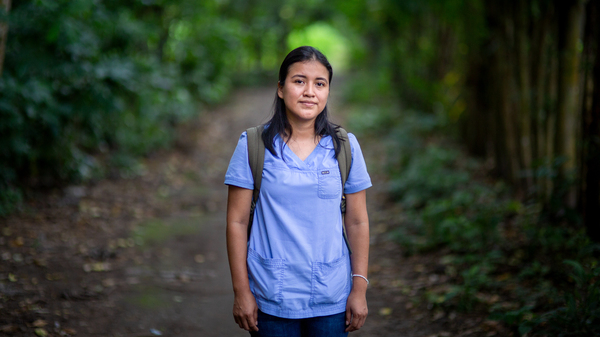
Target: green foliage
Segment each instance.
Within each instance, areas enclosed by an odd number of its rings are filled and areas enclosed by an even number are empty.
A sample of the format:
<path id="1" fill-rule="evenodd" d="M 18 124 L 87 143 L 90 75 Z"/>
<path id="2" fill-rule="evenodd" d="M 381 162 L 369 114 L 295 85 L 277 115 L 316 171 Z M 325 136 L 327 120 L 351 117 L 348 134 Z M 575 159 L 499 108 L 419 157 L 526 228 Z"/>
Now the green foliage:
<path id="1" fill-rule="evenodd" d="M 562 296 L 557 296 L 557 301 L 560 306 L 541 314 L 535 314 L 535 306 L 530 305 L 511 311 L 496 311 L 492 314 L 491 318 L 501 321 L 510 326 L 514 327 L 516 333 L 522 336 L 526 334 L 533 336 L 595 336 L 600 335 L 600 288 L 598 284 L 600 277 L 600 268 L 596 261 L 585 266 L 575 260 L 566 260 L 563 262 L 571 268 L 568 276 L 570 281 L 564 290 Z"/>
<path id="2" fill-rule="evenodd" d="M 444 114 L 428 114 L 402 110 L 384 100 L 374 106 L 362 106 L 352 115 L 351 126 L 355 128 L 363 127 L 362 133 L 384 136 L 383 144 L 388 148 L 384 166 L 390 179 L 389 198 L 402 206 L 402 218 L 398 219 L 399 225 L 390 235 L 403 246 L 406 254 L 443 250 L 447 255 L 440 261 L 445 267 L 445 273 L 452 282 L 451 286 L 426 292 L 425 297 L 429 304 L 444 310 L 491 312 L 490 318 L 502 322 L 514 330 L 515 335 L 568 336 L 559 331 L 573 331 L 575 336 L 592 335 L 600 317 L 598 310 L 597 263 L 594 257 L 595 246 L 591 245 L 583 229 L 573 226 L 552 226 L 545 222 L 540 203 L 522 202 L 510 198 L 510 190 L 501 182 L 491 183 L 482 179 L 486 173 L 483 164 L 465 155 L 447 134 L 452 125 Z M 573 271 L 570 276 L 566 274 L 561 262 L 572 259 Z M 597 269 L 577 268 L 577 264 L 593 266 Z M 361 89 L 357 84 L 351 90 Z"/>
<path id="3" fill-rule="evenodd" d="M 288 37 L 288 48 L 291 50 L 300 46 L 309 45 L 315 47 L 325 54 L 332 65 L 335 65 L 334 71 L 336 72 L 345 70 L 348 66 L 348 50 L 349 41 L 336 29 L 331 25 L 324 22 L 317 22 L 301 30 L 295 30 L 290 33 Z"/>
<path id="4" fill-rule="evenodd" d="M 394 235 L 409 251 L 426 250 L 447 246 L 453 252 L 470 253 L 474 254 L 486 252 L 499 242 L 499 224 L 507 217 L 518 211 L 521 207 L 518 202 L 501 198 L 506 189 L 502 185 L 490 186 L 477 182 L 473 177 L 480 164 L 467 157 L 446 141 L 446 146 L 440 146 L 441 142 L 426 138 L 433 132 L 443 131 L 446 126 L 444 120 L 433 115 L 410 112 L 397 116 L 388 111 L 375 118 L 375 122 L 362 123 L 373 125 L 379 123 L 389 134 L 388 170 L 390 179 L 389 194 L 392 200 L 399 202 L 405 210 L 409 220 L 407 225 L 399 229 Z M 363 115 L 360 120 L 365 121 Z"/>
<path id="5" fill-rule="evenodd" d="M 572 282 L 571 286 L 566 289 L 563 300 L 564 306 L 558 308 L 544 314 L 536 320 L 535 335 L 556 336 L 595 336 L 600 335 L 600 267 L 597 262 L 584 266 L 577 261 L 569 260 L 563 262 L 571 267 L 571 272 L 568 274 Z"/>
<path id="6" fill-rule="evenodd" d="M 166 1 L 53 1 L 30 0 L 15 3 L 8 17 L 10 25 L 4 69 L 0 83 L 0 214 L 5 215 L 19 205 L 22 186 L 47 186 L 69 181 L 88 180 L 107 172 L 106 165 L 114 167 L 125 177 L 138 174 L 140 170 L 138 158 L 173 142 L 175 126 L 197 114 L 203 105 L 219 102 L 228 92 L 242 64 L 248 37 L 244 32 L 244 17 L 233 6 L 214 1 L 199 2 L 188 0 Z"/>
<path id="7" fill-rule="evenodd" d="M 364 44 L 357 47 L 363 51 L 355 54 L 356 70 L 366 64 L 377 71 L 382 70 L 387 74 L 395 99 L 411 108 L 423 111 L 442 111 L 454 120 L 465 110 L 466 106 L 462 91 L 466 70 L 468 45 L 481 39 L 480 35 L 485 33 L 485 27 L 483 6 L 480 1 L 462 0 L 384 1 L 355 2 L 351 5 L 345 5 L 343 11 L 347 16 L 350 25 L 363 34 Z"/>
<path id="8" fill-rule="evenodd" d="M 22 200 L 22 194 L 19 190 L 12 188 L 4 188 L 0 190 L 0 217 L 6 216 L 14 211 L 18 207 Z"/>

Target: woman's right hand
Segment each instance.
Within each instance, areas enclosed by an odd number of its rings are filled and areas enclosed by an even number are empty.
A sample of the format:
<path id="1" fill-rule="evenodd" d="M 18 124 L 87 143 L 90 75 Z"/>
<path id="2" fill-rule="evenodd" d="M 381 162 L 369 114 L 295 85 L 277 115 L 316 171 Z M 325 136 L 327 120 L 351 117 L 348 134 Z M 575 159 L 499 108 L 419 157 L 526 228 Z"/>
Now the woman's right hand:
<path id="1" fill-rule="evenodd" d="M 258 316 L 258 307 L 254 296 L 249 289 L 240 294 L 235 294 L 233 310 L 233 314 L 235 322 L 243 329 L 249 331 L 258 331 L 258 324 L 257 320 Z"/>

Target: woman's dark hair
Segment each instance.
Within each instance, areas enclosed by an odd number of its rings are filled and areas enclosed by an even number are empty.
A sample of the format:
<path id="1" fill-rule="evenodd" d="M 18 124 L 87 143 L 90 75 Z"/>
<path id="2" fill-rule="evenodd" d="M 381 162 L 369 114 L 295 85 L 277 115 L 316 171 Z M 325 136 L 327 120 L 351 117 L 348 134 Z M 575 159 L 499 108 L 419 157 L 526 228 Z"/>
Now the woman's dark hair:
<path id="1" fill-rule="evenodd" d="M 286 115 L 286 108 L 284 100 L 280 98 L 276 92 L 274 104 L 274 109 L 273 117 L 264 125 L 268 125 L 264 130 L 262 134 L 262 138 L 266 148 L 275 156 L 277 156 L 274 147 L 274 140 L 277 135 L 281 135 L 282 139 L 291 138 L 292 130 Z M 329 83 L 331 83 L 333 72 L 331 65 L 325 56 L 320 51 L 313 47 L 309 46 L 302 46 L 291 51 L 284 59 L 280 67 L 278 80 L 279 86 L 284 86 L 288 73 L 289 68 L 294 64 L 298 62 L 304 62 L 316 60 L 322 64 L 328 70 L 329 76 Z M 335 131 L 340 127 L 328 120 L 328 109 L 326 105 L 322 112 L 318 115 L 315 121 L 315 135 L 320 136 L 331 136 L 333 141 L 336 157 L 340 149 L 340 140 Z"/>

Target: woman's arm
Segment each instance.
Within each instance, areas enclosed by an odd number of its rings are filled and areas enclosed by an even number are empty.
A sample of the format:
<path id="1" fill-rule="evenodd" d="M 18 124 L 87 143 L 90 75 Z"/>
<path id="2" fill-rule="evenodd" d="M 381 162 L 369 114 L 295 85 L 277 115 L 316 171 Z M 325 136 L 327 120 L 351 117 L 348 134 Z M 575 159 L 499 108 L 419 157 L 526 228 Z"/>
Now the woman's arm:
<path id="1" fill-rule="evenodd" d="M 255 298 L 250 290 L 248 278 L 247 264 L 246 260 L 247 256 L 247 234 L 249 217 L 253 191 L 235 186 L 229 186 L 227 210 L 227 227 L 226 232 L 228 256 L 234 292 L 234 300 L 233 313 L 235 321 L 241 328 L 250 331 L 258 331 L 257 323 L 258 309 Z"/>
<path id="2" fill-rule="evenodd" d="M 350 247 L 352 251 L 351 258 L 352 274 L 358 274 L 367 277 L 369 252 L 369 223 L 366 204 L 366 189 L 356 193 L 346 194 L 346 203 L 345 226 Z M 352 289 L 347 301 L 346 312 L 346 323 L 348 326 L 346 331 L 354 331 L 360 329 L 363 325 L 366 319 L 368 312 L 366 297 L 367 282 L 359 277 L 354 277 Z"/>

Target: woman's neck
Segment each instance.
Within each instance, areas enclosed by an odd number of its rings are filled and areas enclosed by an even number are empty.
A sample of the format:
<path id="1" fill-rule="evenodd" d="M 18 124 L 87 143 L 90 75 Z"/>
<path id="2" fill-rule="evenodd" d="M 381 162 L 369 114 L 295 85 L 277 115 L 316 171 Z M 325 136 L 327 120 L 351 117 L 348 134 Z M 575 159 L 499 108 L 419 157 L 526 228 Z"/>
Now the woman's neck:
<path id="1" fill-rule="evenodd" d="M 288 136 L 285 141 L 290 150 L 294 152 L 299 159 L 303 161 L 312 153 L 321 139 L 315 134 L 314 121 L 305 123 L 294 123 L 290 121 L 291 130 L 288 130 Z"/>
<path id="2" fill-rule="evenodd" d="M 290 124 L 291 130 L 288 130 L 288 134 L 291 135 L 291 140 L 300 142 L 304 142 L 310 140 L 314 140 L 317 138 L 315 132 L 315 125 L 314 121 L 303 121 L 301 122 L 293 120 L 288 120 Z M 286 141 L 290 141 L 289 137 Z"/>

